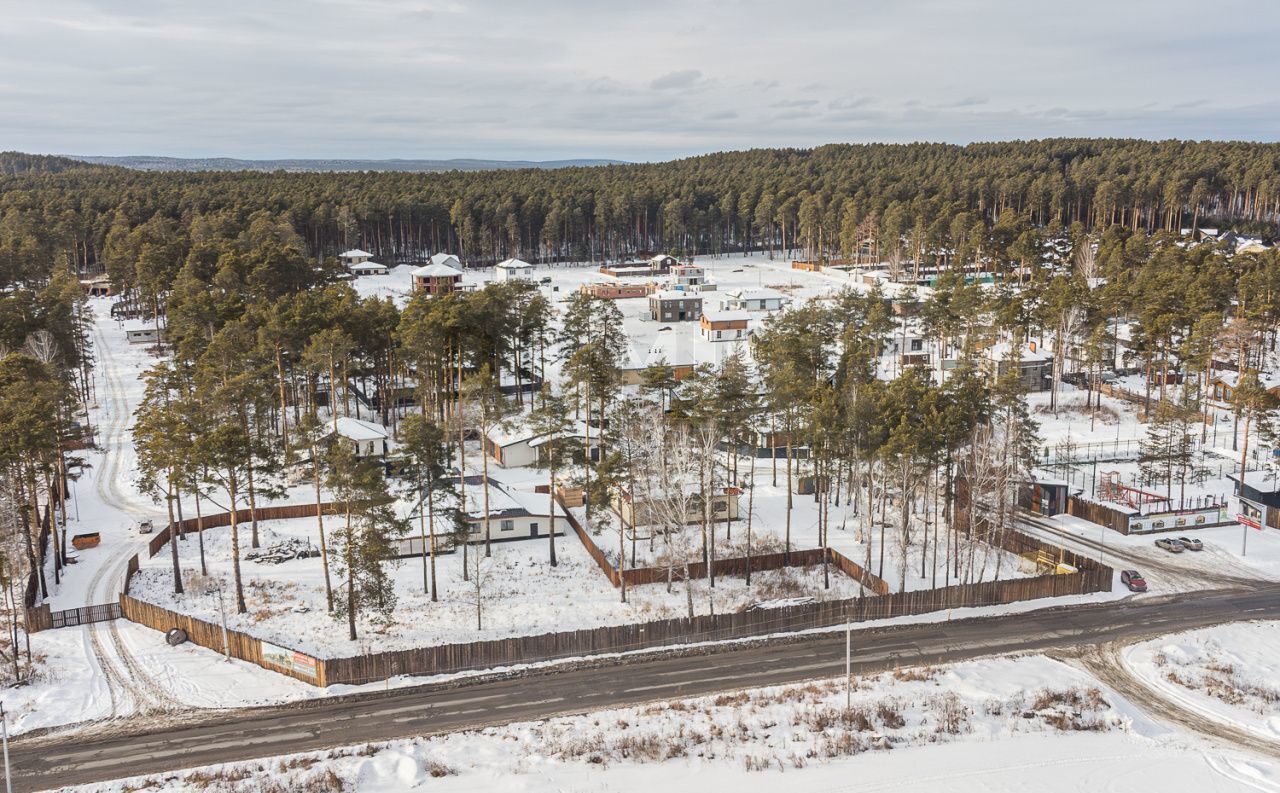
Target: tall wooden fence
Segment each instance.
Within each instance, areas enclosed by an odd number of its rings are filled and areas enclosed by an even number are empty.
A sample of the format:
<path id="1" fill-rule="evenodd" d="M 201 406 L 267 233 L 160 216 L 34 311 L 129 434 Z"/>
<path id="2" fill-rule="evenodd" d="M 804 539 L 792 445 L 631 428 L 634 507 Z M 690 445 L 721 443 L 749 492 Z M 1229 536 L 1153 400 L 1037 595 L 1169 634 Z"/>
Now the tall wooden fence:
<path id="1" fill-rule="evenodd" d="M 136 599 L 127 593 L 128 581 L 139 569 L 138 556 L 130 560 L 120 607 L 124 617 L 162 632 L 180 627 L 195 644 L 319 686 L 364 683 L 398 675 L 428 675 L 693 643 L 745 638 L 926 613 L 945 609 L 997 605 L 1027 600 L 1112 590 L 1112 568 L 1018 532 L 1010 532 L 1001 543 L 1014 553 L 1048 553 L 1076 567 L 1076 573 L 994 581 L 725 614 L 706 615 L 411 649 L 342 658 L 318 659 L 232 629 L 215 624 Z M 258 518 L 264 520 L 315 516 L 315 504 L 259 508 Z M 574 519 L 570 525 L 607 573 L 607 560 Z M 852 576 L 866 573 L 851 560 L 837 554 L 831 560 Z M 203 528 L 230 524 L 229 516 L 215 514 L 202 519 Z M 821 563 L 821 549 L 791 553 L 792 558 L 815 554 Z M 159 535 L 151 544 L 157 553 L 163 545 Z"/>
<path id="2" fill-rule="evenodd" d="M 1073 495 L 1068 498 L 1067 513 L 1073 516 L 1079 517 L 1091 522 L 1105 526 L 1123 534 L 1129 534 L 1129 514 L 1112 507 Z"/>
<path id="3" fill-rule="evenodd" d="M 1112 569 L 1099 565 L 1077 573 L 995 581 L 868 597 L 714 615 L 706 615 L 554 633 L 389 652 L 323 661 L 325 683 L 364 683 L 396 674 L 436 674 L 565 658 L 703 642 L 754 637 L 873 620 L 920 614 L 951 608 L 998 605 L 1027 600 L 1111 590 Z"/>

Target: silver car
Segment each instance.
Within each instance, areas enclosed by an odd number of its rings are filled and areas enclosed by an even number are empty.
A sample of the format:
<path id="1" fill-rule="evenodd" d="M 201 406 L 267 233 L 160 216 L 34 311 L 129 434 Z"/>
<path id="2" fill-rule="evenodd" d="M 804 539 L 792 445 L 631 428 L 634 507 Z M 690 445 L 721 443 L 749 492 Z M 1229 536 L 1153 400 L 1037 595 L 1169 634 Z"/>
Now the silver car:
<path id="1" fill-rule="evenodd" d="M 1175 540 L 1185 549 L 1191 551 L 1199 551 L 1203 550 L 1203 543 L 1197 538 L 1179 537 Z"/>
<path id="2" fill-rule="evenodd" d="M 1181 553 L 1184 549 L 1183 545 L 1178 541 L 1168 538 L 1161 538 L 1154 541 L 1156 546 L 1171 553 Z"/>

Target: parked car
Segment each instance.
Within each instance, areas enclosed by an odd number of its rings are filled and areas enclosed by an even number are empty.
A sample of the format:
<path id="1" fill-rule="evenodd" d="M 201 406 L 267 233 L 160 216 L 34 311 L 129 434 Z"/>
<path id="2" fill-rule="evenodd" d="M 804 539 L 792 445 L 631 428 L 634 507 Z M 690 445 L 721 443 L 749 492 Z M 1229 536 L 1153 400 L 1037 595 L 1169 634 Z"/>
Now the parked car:
<path id="1" fill-rule="evenodd" d="M 1197 538 L 1179 537 L 1175 540 L 1187 550 L 1194 551 L 1199 551 L 1203 550 L 1203 543 Z"/>
<path id="2" fill-rule="evenodd" d="M 149 520 L 141 520 L 136 523 L 136 533 L 144 535 L 147 534 L 151 534 L 154 530 L 153 521 Z"/>
<path id="3" fill-rule="evenodd" d="M 1168 538 L 1161 538 L 1154 541 L 1156 546 L 1171 553 L 1181 553 L 1184 549 L 1181 543 L 1176 540 Z"/>
<path id="4" fill-rule="evenodd" d="M 1121 582 L 1132 592 L 1147 592 L 1147 585 L 1145 580 L 1137 570 L 1126 570 L 1121 573 Z"/>

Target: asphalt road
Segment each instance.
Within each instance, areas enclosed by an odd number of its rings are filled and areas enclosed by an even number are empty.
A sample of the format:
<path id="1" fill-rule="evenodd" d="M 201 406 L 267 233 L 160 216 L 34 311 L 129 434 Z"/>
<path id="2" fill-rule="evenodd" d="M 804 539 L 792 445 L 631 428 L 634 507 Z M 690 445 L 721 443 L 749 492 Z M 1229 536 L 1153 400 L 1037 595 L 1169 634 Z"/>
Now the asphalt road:
<path id="1" fill-rule="evenodd" d="M 17 739 L 11 746 L 16 791 L 31 791 L 222 762 L 239 761 L 338 746 L 425 735 L 748 687 L 787 683 L 844 674 L 845 636 L 839 631 L 755 646 L 727 645 L 701 655 L 643 656 L 627 662 L 547 671 L 510 678 L 491 678 L 309 701 L 290 705 L 217 712 L 189 717 L 185 723 L 140 725 L 126 722 L 77 733 Z M 1138 638 L 1239 620 L 1280 618 L 1280 584 L 1251 589 L 1206 591 L 938 623 L 926 623 L 857 631 L 854 635 L 854 671 L 869 672 L 898 666 L 951 662 L 982 656 L 1045 650 Z"/>

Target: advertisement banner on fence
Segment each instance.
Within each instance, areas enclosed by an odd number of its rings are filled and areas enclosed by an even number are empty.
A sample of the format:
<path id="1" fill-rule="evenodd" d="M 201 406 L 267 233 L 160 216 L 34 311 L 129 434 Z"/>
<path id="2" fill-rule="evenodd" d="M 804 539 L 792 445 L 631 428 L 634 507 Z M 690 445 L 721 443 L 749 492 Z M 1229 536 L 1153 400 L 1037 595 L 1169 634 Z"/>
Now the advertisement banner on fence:
<path id="1" fill-rule="evenodd" d="M 319 673 L 317 660 L 299 652 L 260 640 L 260 650 L 264 662 L 289 670 L 314 681 L 318 681 Z"/>
<path id="2" fill-rule="evenodd" d="M 1214 506 L 1208 508 L 1180 510 L 1129 516 L 1129 532 L 1134 533 L 1154 532 L 1182 528 L 1191 528 L 1222 524 L 1228 522 L 1226 506 Z"/>

